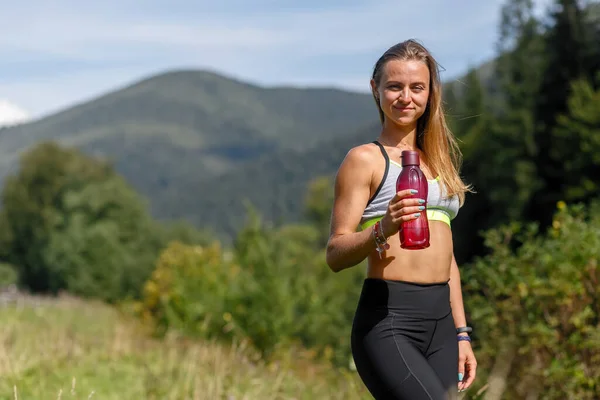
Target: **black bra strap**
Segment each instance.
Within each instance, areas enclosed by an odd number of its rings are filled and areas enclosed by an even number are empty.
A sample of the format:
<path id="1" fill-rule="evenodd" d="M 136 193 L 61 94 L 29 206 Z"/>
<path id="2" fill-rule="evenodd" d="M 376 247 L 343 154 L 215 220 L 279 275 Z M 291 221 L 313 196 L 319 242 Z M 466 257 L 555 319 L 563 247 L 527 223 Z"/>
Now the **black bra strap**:
<path id="1" fill-rule="evenodd" d="M 380 149 L 383 156 L 384 156 L 385 162 L 385 170 L 381 181 L 372 197 L 368 200 L 367 206 L 374 200 L 381 190 L 387 178 L 389 167 L 390 162 L 389 161 L 389 157 L 385 149 L 381 143 L 375 140 L 372 143 L 376 144 Z"/>

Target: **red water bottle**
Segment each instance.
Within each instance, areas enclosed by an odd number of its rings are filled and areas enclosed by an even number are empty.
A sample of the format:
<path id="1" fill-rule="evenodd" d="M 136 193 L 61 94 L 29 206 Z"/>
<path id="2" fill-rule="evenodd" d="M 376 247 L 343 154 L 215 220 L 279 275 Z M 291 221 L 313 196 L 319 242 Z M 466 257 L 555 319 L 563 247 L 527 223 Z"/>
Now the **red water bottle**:
<path id="1" fill-rule="evenodd" d="M 420 198 L 425 200 L 423 206 L 427 207 L 428 187 L 428 182 L 426 177 L 420 168 L 420 160 L 418 151 L 402 151 L 402 169 L 397 179 L 396 186 L 396 190 L 400 191 L 408 189 L 414 189 L 418 192 L 414 195 L 410 195 L 405 198 Z M 401 247 L 405 249 L 423 249 L 430 246 L 430 235 L 427 215 L 424 210 L 418 218 L 401 223 L 399 233 Z"/>

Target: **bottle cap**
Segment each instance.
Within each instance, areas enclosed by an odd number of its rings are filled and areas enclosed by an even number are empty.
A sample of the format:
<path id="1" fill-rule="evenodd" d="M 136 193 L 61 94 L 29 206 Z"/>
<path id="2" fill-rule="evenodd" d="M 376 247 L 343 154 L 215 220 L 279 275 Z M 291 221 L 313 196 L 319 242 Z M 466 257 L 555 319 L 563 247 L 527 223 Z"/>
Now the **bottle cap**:
<path id="1" fill-rule="evenodd" d="M 402 156 L 402 160 L 401 162 L 402 166 L 415 165 L 420 165 L 420 162 L 419 153 L 416 151 L 403 150 L 401 154 Z"/>

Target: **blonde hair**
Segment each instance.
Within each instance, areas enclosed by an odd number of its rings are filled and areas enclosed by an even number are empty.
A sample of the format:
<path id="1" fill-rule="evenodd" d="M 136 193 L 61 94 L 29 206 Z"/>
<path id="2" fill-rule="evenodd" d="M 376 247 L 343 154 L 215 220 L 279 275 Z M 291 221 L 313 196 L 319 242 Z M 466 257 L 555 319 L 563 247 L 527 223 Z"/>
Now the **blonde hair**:
<path id="1" fill-rule="evenodd" d="M 470 186 L 464 183 L 459 174 L 462 161 L 462 154 L 455 138 L 447 125 L 442 104 L 442 86 L 440 80 L 438 64 L 429 51 L 424 46 L 411 39 L 392 46 L 381 56 L 375 65 L 372 77 L 376 85 L 379 86 L 387 62 L 393 60 L 417 60 L 426 64 L 430 73 L 430 89 L 428 101 L 425 112 L 417 122 L 417 145 L 424 153 L 427 158 L 428 166 L 434 174 L 439 176 L 441 181 L 446 188 L 448 196 L 458 195 L 461 206 L 464 202 L 465 193 L 472 190 Z M 378 108 L 380 119 L 383 125 L 385 116 L 378 101 L 378 97 L 374 90 L 373 95 Z"/>

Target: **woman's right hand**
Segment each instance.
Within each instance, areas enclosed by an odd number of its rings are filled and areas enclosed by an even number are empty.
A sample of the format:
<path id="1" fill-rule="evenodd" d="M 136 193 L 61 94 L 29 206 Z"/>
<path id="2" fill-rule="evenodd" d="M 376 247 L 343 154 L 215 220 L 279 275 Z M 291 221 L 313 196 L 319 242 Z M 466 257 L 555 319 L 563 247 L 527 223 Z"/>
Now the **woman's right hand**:
<path id="1" fill-rule="evenodd" d="M 413 220 L 419 217 L 425 208 L 423 205 L 425 201 L 419 198 L 405 198 L 408 196 L 412 196 L 419 193 L 410 189 L 407 189 L 396 193 L 389 203 L 386 213 L 381 221 L 383 233 L 387 239 L 388 238 L 398 232 L 402 222 Z"/>

